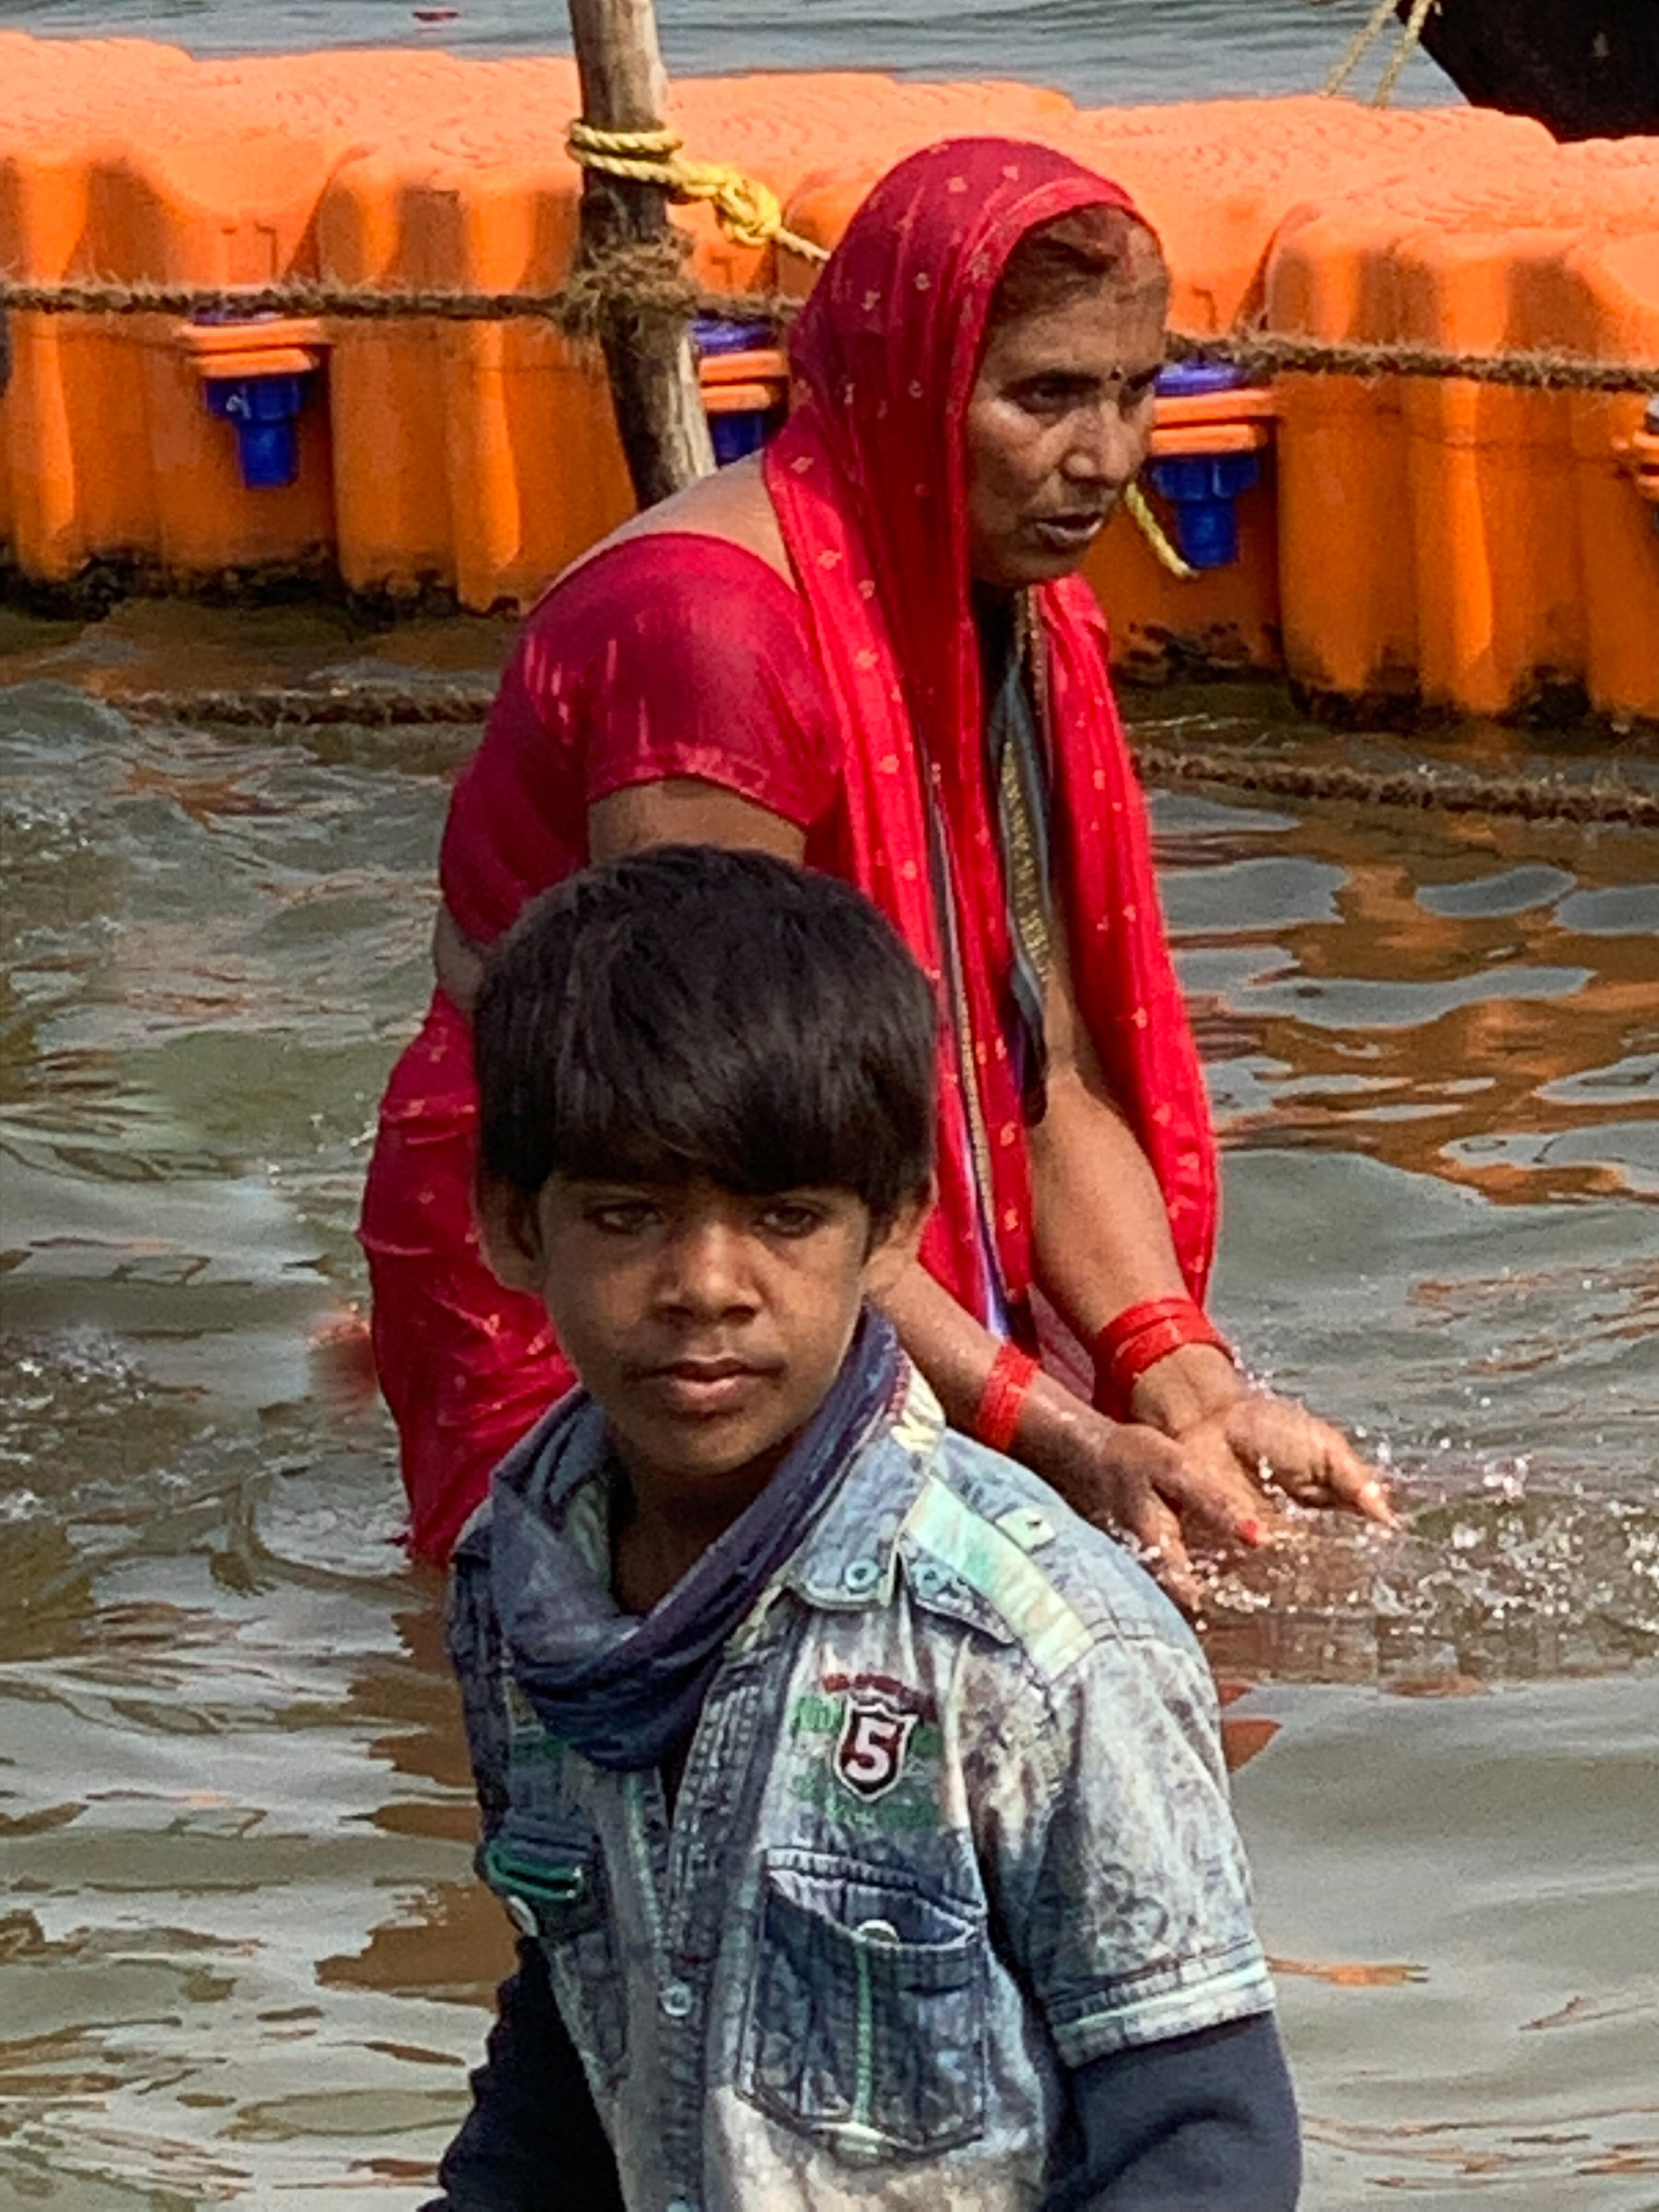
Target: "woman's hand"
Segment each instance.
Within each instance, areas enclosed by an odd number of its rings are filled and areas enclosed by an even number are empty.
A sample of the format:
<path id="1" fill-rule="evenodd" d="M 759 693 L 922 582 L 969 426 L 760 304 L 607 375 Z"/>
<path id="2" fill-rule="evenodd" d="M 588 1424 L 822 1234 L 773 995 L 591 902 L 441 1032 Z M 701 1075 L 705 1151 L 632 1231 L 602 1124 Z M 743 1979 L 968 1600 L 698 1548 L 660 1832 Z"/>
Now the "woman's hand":
<path id="1" fill-rule="evenodd" d="M 1186 1346 L 1147 1370 L 1137 1382 L 1131 1404 L 1134 1415 L 1179 1443 L 1190 1480 L 1203 1496 L 1236 1498 L 1240 1480 L 1255 1493 L 1257 1515 L 1268 1502 L 1261 1492 L 1267 1485 L 1302 1506 L 1350 1511 L 1388 1528 L 1399 1526 L 1378 1471 L 1361 1458 L 1340 1431 L 1294 1401 L 1248 1385 L 1227 1358 L 1209 1346 Z M 1271 1521 L 1255 1536 L 1237 1524 L 1232 1532 L 1249 1542 L 1263 1540 Z"/>
<path id="2" fill-rule="evenodd" d="M 1336 1428 L 1297 1402 L 1260 1389 L 1244 1389 L 1230 1401 L 1180 1430 L 1175 1439 L 1192 1479 L 1219 1488 L 1242 1475 L 1252 1483 L 1272 1486 L 1301 1506 L 1346 1510 L 1389 1528 L 1400 1526 L 1378 1472 L 1364 1461 Z"/>
<path id="3" fill-rule="evenodd" d="M 1380 1478 L 1335 1428 L 1295 1402 L 1246 1387 L 1230 1363 L 1210 1352 L 1208 1366 L 1194 1358 L 1180 1371 L 1148 1370 L 1154 1387 L 1136 1391 L 1135 1410 L 1147 1419 L 1118 1425 L 1087 1407 L 1048 1376 L 1036 1385 L 1019 1431 L 1018 1453 L 1085 1517 L 1127 1539 L 1170 1595 L 1190 1610 L 1200 1595 L 1187 1545 L 1196 1536 L 1254 1547 L 1269 1543 L 1286 1525 L 1271 1502 L 1273 1491 L 1304 1506 L 1343 1509 L 1388 1528 L 1398 1525 Z M 1174 1434 L 1164 1432 L 1163 1418 L 1181 1421 Z"/>
<path id="4" fill-rule="evenodd" d="M 1262 1507 L 1261 1493 L 1240 1469 L 1222 1465 L 1196 1466 L 1180 1443 L 1143 1424 L 1115 1425 L 1045 1378 L 1037 1389 L 1066 1399 L 1064 1414 L 1046 1421 L 1036 1404 L 1021 1426 L 1017 1454 L 1086 1519 L 1127 1541 L 1174 1600 L 1189 1612 L 1196 1607 L 1199 1591 L 1183 1534 L 1183 1520 L 1199 1522 L 1214 1534 L 1254 1540 L 1247 1532 L 1260 1528 Z"/>

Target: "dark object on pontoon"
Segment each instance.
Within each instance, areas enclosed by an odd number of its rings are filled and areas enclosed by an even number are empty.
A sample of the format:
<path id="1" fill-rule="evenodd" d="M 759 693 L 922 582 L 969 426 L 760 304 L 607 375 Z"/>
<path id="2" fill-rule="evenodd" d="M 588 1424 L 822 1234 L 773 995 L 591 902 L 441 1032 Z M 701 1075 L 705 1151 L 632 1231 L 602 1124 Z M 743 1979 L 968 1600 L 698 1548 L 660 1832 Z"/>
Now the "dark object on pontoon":
<path id="1" fill-rule="evenodd" d="M 1473 104 L 1539 118 L 1562 141 L 1659 132 L 1659 0 L 1440 0 L 1425 21 L 1421 44 Z M 1395 0 L 1402 21 L 1411 15 L 1411 0 Z"/>

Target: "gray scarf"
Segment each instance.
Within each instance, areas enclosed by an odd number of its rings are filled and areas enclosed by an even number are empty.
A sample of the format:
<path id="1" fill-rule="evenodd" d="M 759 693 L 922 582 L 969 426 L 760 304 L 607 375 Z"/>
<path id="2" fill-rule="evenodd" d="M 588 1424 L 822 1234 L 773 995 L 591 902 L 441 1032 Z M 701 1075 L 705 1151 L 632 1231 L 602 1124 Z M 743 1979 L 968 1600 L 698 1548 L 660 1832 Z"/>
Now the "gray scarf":
<path id="1" fill-rule="evenodd" d="M 515 1680 L 544 1727 L 599 1767 L 619 1771 L 656 1767 L 693 1728 L 728 1640 L 794 1549 L 847 1464 L 895 1401 L 902 1365 L 895 1334 L 883 1316 L 866 1311 L 829 1395 L 765 1489 L 644 1619 L 626 1615 L 562 1534 L 568 1501 L 602 1462 L 607 1446 L 602 1411 L 580 1389 L 560 1401 L 502 1462 L 493 1480 L 492 1591 Z"/>

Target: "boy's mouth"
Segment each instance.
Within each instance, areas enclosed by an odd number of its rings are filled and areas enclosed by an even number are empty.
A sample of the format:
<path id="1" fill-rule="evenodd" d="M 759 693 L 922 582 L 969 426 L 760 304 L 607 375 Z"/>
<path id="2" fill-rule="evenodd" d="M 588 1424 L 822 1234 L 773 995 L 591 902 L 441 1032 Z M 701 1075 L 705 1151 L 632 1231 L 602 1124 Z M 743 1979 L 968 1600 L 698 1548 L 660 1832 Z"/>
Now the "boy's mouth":
<path id="1" fill-rule="evenodd" d="M 702 1358 L 687 1358 L 641 1370 L 639 1379 L 667 1409 L 684 1415 L 708 1415 L 733 1410 L 744 1404 L 772 1370 L 728 1355 Z"/>

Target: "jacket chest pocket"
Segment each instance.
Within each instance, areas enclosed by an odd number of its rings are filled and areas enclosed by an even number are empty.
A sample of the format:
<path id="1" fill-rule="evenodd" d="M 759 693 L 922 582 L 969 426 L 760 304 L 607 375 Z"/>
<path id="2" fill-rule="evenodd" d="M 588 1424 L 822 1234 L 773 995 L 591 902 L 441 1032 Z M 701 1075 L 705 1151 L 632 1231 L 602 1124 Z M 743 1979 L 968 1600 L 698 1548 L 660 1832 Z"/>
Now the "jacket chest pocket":
<path id="1" fill-rule="evenodd" d="M 936 2154 L 982 2134 L 986 2111 L 987 1943 L 982 1915 L 866 1869 L 813 1855 L 792 1853 L 766 1864 L 739 2079 L 744 2098 L 779 2121 L 821 2140 L 843 2159 L 867 2162 Z"/>
<path id="2" fill-rule="evenodd" d="M 615 2087 L 626 2057 L 626 1990 L 618 1965 L 614 1925 L 601 1857 L 592 1833 L 562 1830 L 531 1821 L 516 1808 L 479 1853 L 480 1870 L 520 1931 L 540 1941 L 561 2012 L 595 2087 Z"/>

